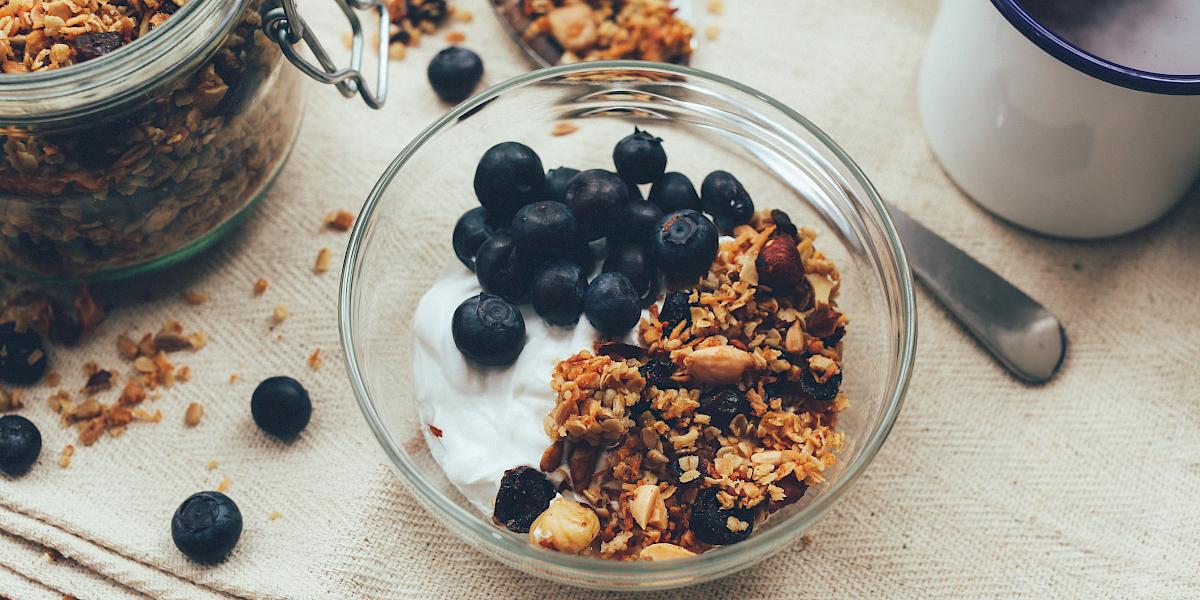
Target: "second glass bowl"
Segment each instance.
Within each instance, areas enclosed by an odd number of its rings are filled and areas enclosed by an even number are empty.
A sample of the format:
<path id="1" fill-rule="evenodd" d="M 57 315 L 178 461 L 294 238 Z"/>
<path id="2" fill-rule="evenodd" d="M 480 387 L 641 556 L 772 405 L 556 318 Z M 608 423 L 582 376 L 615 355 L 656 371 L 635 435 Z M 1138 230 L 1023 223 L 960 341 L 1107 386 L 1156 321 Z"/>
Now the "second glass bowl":
<path id="1" fill-rule="evenodd" d="M 539 71 L 509 80 L 465 102 L 419 134 L 392 163 L 369 198 L 353 232 L 343 274 L 339 318 L 349 375 L 369 425 L 416 499 L 469 544 L 520 570 L 565 583 L 602 589 L 658 589 L 698 583 L 739 571 L 789 545 L 847 492 L 881 447 L 897 417 L 912 368 L 916 331 L 912 281 L 899 241 L 879 196 L 857 166 L 824 133 L 784 105 L 736 82 L 690 68 L 635 62 L 582 63 Z M 610 168 L 612 146 L 637 125 L 664 139 L 670 170 L 683 172 L 697 182 L 715 168 L 735 173 L 754 197 L 758 209 L 777 208 L 788 212 L 796 223 L 818 231 L 817 245 L 839 265 L 842 276 L 840 308 L 852 319 L 845 339 L 843 388 L 851 403 L 838 422 L 848 441 L 825 484 L 811 488 L 799 502 L 772 516 L 746 541 L 686 559 L 661 562 L 614 562 L 563 554 L 531 546 L 525 536 L 499 529 L 454 488 L 430 454 L 411 390 L 410 338 L 414 308 L 448 260 L 454 261 L 450 234 L 459 215 L 477 204 L 471 183 L 481 153 L 496 143 L 516 139 L 539 152 L 545 167 Z M 573 134 L 556 136 L 551 133 L 563 121 L 579 127 Z M 554 404 L 547 371 L 547 409 Z"/>

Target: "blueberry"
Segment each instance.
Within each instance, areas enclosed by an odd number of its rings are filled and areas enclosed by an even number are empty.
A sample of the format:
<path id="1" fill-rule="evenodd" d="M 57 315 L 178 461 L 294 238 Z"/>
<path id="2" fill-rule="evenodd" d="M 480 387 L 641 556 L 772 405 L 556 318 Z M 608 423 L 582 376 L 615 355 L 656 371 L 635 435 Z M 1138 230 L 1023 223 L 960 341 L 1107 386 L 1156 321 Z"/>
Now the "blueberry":
<path id="1" fill-rule="evenodd" d="M 577 222 L 571 210 L 563 203 L 551 201 L 540 201 L 522 207 L 513 218 L 511 231 L 518 250 L 524 258 L 539 263 L 566 255 L 576 240 Z"/>
<path id="2" fill-rule="evenodd" d="M 729 425 L 738 414 L 748 416 L 753 412 L 751 406 L 745 394 L 735 387 L 719 387 L 708 391 L 701 400 L 701 404 L 696 412 L 710 416 L 710 424 L 728 433 Z"/>
<path id="3" fill-rule="evenodd" d="M 494 222 L 506 222 L 524 205 L 543 198 L 545 191 L 545 176 L 540 158 L 531 148 L 517 142 L 504 142 L 486 150 L 477 167 L 473 183 L 475 194 Z"/>
<path id="4" fill-rule="evenodd" d="M 736 226 L 748 223 L 754 211 L 753 201 L 740 182 L 731 173 L 719 170 L 711 173 L 702 181 L 701 196 L 704 210 L 711 215 L 722 231 L 729 231 Z"/>
<path id="5" fill-rule="evenodd" d="M 485 292 L 466 300 L 455 310 L 452 320 L 452 335 L 457 348 L 465 357 L 485 366 L 508 365 L 515 361 L 523 349 L 526 339 L 526 329 L 523 316 L 517 308 L 501 297 Z"/>
<path id="6" fill-rule="evenodd" d="M 673 330 L 681 321 L 691 323 L 691 307 L 690 300 L 691 290 L 686 291 L 674 291 L 668 292 L 664 300 L 663 305 L 659 312 L 659 321 L 665 325 L 668 330 Z"/>
<path id="7" fill-rule="evenodd" d="M 719 236 L 716 226 L 702 213 L 692 210 L 681 210 L 667 215 L 657 224 L 652 236 L 652 251 L 655 263 L 669 278 L 687 278 L 698 277 L 706 273 L 716 256 L 718 250 Z"/>
<path id="8" fill-rule="evenodd" d="M 518 301 L 526 295 L 533 273 L 533 267 L 517 250 L 513 236 L 505 232 L 501 231 L 493 234 L 481 245 L 476 255 L 476 275 L 483 289 L 488 292 L 501 296 L 511 301 Z"/>
<path id="9" fill-rule="evenodd" d="M 560 167 L 555 169 L 551 169 L 546 175 L 545 179 L 546 197 L 551 200 L 565 203 L 566 192 L 569 182 L 581 172 L 576 169 L 568 167 Z"/>
<path id="10" fill-rule="evenodd" d="M 630 200 L 628 186 L 625 181 L 614 173 L 600 169 L 592 169 L 583 172 L 571 180 L 566 191 L 566 203 L 578 220 L 580 236 L 589 241 L 599 239 L 619 230 L 622 225 L 618 217 Z"/>
<path id="11" fill-rule="evenodd" d="M 31 329 L 24 327 L 19 330 L 14 322 L 0 324 L 0 382 L 18 385 L 33 384 L 42 378 L 47 366 L 47 357 L 40 336 Z"/>
<path id="12" fill-rule="evenodd" d="M 688 177 L 678 172 L 667 172 L 650 188 L 649 201 L 660 207 L 663 212 L 667 213 L 685 209 L 702 210 L 702 204 L 693 184 Z"/>
<path id="13" fill-rule="evenodd" d="M 226 558 L 239 540 L 243 526 L 243 520 L 239 508 L 229 497 L 217 491 L 207 491 L 194 494 L 186 499 L 175 512 L 171 524 L 172 537 L 177 548 L 192 560 L 201 563 L 216 563 Z"/>
<path id="14" fill-rule="evenodd" d="M 251 410 L 254 421 L 262 430 L 271 435 L 283 439 L 292 439 L 304 430 L 310 420 L 312 412 L 312 405 L 308 392 L 299 382 L 292 378 L 284 376 L 275 376 L 262 381 L 253 392 L 251 402 Z"/>
<path id="15" fill-rule="evenodd" d="M 527 466 L 521 466 L 506 471 L 502 479 L 495 501 L 494 516 L 510 530 L 519 533 L 527 533 L 535 519 L 548 508 L 556 493 L 555 488 L 542 472 Z"/>
<path id="16" fill-rule="evenodd" d="M 667 157 L 662 145 L 662 140 L 645 131 L 641 131 L 635 127 L 634 133 L 622 139 L 614 148 L 613 159 L 617 172 L 625 179 L 634 183 L 651 183 L 663 175 L 667 162 Z"/>
<path id="17" fill-rule="evenodd" d="M 717 497 L 718 488 L 711 487 L 701 491 L 692 506 L 689 528 L 700 541 L 714 545 L 728 545 L 743 541 L 751 535 L 753 528 L 753 514 L 751 510 L 740 508 L 724 508 Z M 729 517 L 735 517 L 749 526 L 740 532 L 734 532 L 728 528 Z"/>
<path id="18" fill-rule="evenodd" d="M 585 295 L 584 310 L 588 319 L 597 330 L 608 336 L 615 337 L 622 336 L 637 323 L 640 317 L 639 296 L 629 279 L 621 273 L 609 272 L 598 275 L 590 284 Z"/>
<path id="19" fill-rule="evenodd" d="M 0 471 L 15 476 L 25 473 L 37 459 L 42 446 L 42 439 L 39 431 L 35 425 L 25 417 L 18 415 L 7 415 L 0 418 Z"/>
<path id="20" fill-rule="evenodd" d="M 457 103 L 469 97 L 481 80 L 483 73 L 483 64 L 481 58 L 474 52 L 460 46 L 451 46 L 439 52 L 432 60 L 427 69 L 427 76 L 434 90 L 441 99 L 447 102 Z"/>
<path id="21" fill-rule="evenodd" d="M 807 368 L 801 375 L 799 380 L 800 388 L 808 398 L 818 402 L 825 403 L 831 402 L 836 399 L 842 379 L 842 375 L 840 372 L 831 376 L 823 383 L 817 382 L 811 370 Z"/>
<path id="22" fill-rule="evenodd" d="M 632 200 L 625 207 L 619 219 L 622 225 L 619 229 L 612 234 L 612 238 L 621 241 L 627 241 L 642 245 L 648 245 L 655 226 L 665 213 L 655 204 L 640 200 Z"/>
<path id="23" fill-rule="evenodd" d="M 640 299 L 644 299 L 652 290 L 656 290 L 656 283 L 657 273 L 649 252 L 644 246 L 636 244 L 625 244 L 609 251 L 608 257 L 603 266 L 603 272 L 617 272 L 625 275 L 632 284 Z"/>
<path id="24" fill-rule="evenodd" d="M 495 228 L 489 223 L 486 209 L 482 207 L 476 207 L 463 214 L 457 222 L 454 229 L 452 240 L 455 253 L 459 260 L 468 268 L 473 271 L 475 270 L 475 256 L 482 243 L 495 232 Z"/>
<path id="25" fill-rule="evenodd" d="M 576 324 L 583 310 L 584 296 L 588 286 L 587 275 L 581 266 L 572 262 L 556 261 L 543 266 L 534 276 L 532 286 L 532 304 L 535 311 L 547 324 L 568 327 Z"/>
<path id="26" fill-rule="evenodd" d="M 782 234 L 789 235 L 795 238 L 798 236 L 798 229 L 791 220 L 789 215 L 782 210 L 772 209 L 770 212 L 771 219 L 776 227 L 776 234 Z"/>

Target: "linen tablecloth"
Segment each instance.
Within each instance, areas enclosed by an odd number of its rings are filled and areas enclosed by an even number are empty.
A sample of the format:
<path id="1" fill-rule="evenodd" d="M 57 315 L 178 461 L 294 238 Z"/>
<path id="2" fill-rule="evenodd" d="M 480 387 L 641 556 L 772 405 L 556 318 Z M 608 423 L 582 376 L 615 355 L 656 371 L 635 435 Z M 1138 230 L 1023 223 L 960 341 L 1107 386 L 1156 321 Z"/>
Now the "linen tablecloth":
<path id="1" fill-rule="evenodd" d="M 921 134 L 914 91 L 920 57 L 936 6 L 932 0 L 791 1 L 725 3 L 724 15 L 697 11 L 697 30 L 719 26 L 718 40 L 702 40 L 693 65 L 738 79 L 792 106 L 830 134 L 858 161 L 883 195 L 1038 298 L 1063 319 L 1070 335 L 1070 351 L 1061 375 L 1047 386 L 1031 387 L 1015 382 L 922 291 L 918 294 L 920 329 L 917 366 L 902 414 L 888 442 L 853 490 L 801 541 L 764 563 L 700 588 L 645 597 L 1115 597 L 1200 597 L 1200 265 L 1200 205 L 1194 197 L 1147 230 L 1112 241 L 1084 243 L 1048 239 L 1010 228 L 964 198 L 937 165 Z M 300 143 L 269 198 L 240 230 L 215 249 L 166 273 L 96 290 L 120 301 L 82 349 L 54 352 L 54 368 L 73 386 L 85 361 L 120 365 L 113 341 L 118 333 L 155 331 L 167 317 L 210 334 L 209 347 L 176 360 L 191 367 L 192 381 L 163 393 L 163 423 L 132 426 L 124 436 L 79 449 L 69 470 L 55 465 L 62 445 L 75 442 L 75 430 L 59 429 L 40 388 L 27 394 L 24 414 L 39 424 L 46 443 L 39 463 L 26 477 L 0 480 L 0 596 L 19 598 L 433 597 L 502 598 L 612 597 L 550 584 L 494 563 L 450 534 L 408 495 L 370 433 L 348 386 L 336 332 L 337 269 L 315 276 L 312 261 L 322 246 L 342 257 L 347 236 L 319 229 L 322 215 L 339 208 L 357 210 L 383 169 L 411 137 L 447 108 L 434 99 L 423 72 L 449 30 L 461 31 L 486 62 L 487 82 L 496 83 L 528 68 L 481 0 L 459 0 L 476 18 L 427 38 L 392 68 L 392 100 L 380 113 L 312 82 Z M 168 521 L 183 497 L 226 479 L 245 517 L 245 532 L 232 558 L 217 567 L 194 566 L 172 546 Z M 279 373 L 296 374 L 311 391 L 316 410 L 307 431 L 291 445 L 274 442 L 256 430 L 247 407 L 255 383 Z M 332 46 L 337 44 L 345 23 L 331 1 L 309 0 L 301 7 Z M 205 404 L 205 418 L 195 430 L 184 427 L 182 414 L 189 401 Z M 209 302 L 193 307 L 178 298 L 183 289 L 209 294 Z M 291 315 L 279 328 L 269 328 L 274 305 L 287 305 Z M 305 358 L 320 347 L 325 366 L 311 372 Z M 271 283 L 261 298 L 250 290 L 260 276 Z"/>

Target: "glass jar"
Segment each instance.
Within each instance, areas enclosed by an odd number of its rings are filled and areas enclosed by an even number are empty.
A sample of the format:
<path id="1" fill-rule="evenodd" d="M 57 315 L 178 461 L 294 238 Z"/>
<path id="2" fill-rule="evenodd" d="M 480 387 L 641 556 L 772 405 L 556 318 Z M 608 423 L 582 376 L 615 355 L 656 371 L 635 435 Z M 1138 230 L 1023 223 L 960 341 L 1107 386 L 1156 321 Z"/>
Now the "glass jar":
<path id="1" fill-rule="evenodd" d="M 160 25 L 128 45 L 106 55 L 56 70 L 0 75 L 0 266 L 5 270 L 60 281 L 104 280 L 123 277 L 173 264 L 207 248 L 240 221 L 265 194 L 287 158 L 299 128 L 304 99 L 301 70 L 287 66 L 281 46 L 309 40 L 289 39 L 285 19 L 281 29 L 262 26 L 273 10 L 283 15 L 275 0 L 191 1 Z M 350 12 L 357 39 L 361 40 L 361 30 Z M 288 46 L 287 59 L 296 52 Z"/>

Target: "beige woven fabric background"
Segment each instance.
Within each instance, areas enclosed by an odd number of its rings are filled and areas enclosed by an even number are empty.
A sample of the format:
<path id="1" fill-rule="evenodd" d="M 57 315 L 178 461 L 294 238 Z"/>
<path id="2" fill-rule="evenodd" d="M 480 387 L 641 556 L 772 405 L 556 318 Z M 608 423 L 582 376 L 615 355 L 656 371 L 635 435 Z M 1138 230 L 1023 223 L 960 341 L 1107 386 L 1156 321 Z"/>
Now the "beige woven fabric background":
<path id="1" fill-rule="evenodd" d="M 1047 387 L 1027 387 L 1013 381 L 923 292 L 919 294 L 919 359 L 904 411 L 889 441 L 855 489 L 810 532 L 812 539 L 736 576 L 681 593 L 647 597 L 1052 597 L 1183 598 L 1200 596 L 1200 284 L 1200 201 L 1194 198 L 1143 233 L 1093 244 L 1056 241 L 1013 230 L 964 199 L 937 167 L 922 137 L 915 106 L 915 75 L 935 7 L 933 0 L 794 1 L 765 3 L 727 1 L 725 15 L 700 19 L 721 28 L 719 41 L 704 41 L 694 64 L 738 79 L 788 103 L 826 130 L 854 156 L 884 195 L 1045 302 L 1067 325 L 1072 345 L 1062 375 Z M 417 131 L 442 111 L 423 78 L 428 58 L 445 43 L 429 38 L 393 69 L 392 103 L 378 114 L 313 83 L 300 144 L 269 199 L 241 230 L 217 249 L 172 272 L 99 291 L 123 299 L 81 352 L 56 352 L 55 367 L 74 386 L 84 360 L 119 365 L 112 341 L 119 331 L 152 331 L 167 317 L 211 334 L 210 347 L 176 361 L 192 366 L 194 381 L 171 390 L 158 404 L 167 418 L 159 425 L 134 425 L 125 436 L 80 449 L 68 471 L 53 464 L 75 432 L 60 429 L 38 391 L 23 412 L 41 426 L 46 445 L 36 469 L 21 479 L 0 479 L 0 596 L 40 599 L 70 594 L 83 598 L 362 597 L 569 598 L 594 596 L 532 578 L 493 562 L 453 537 L 409 497 L 364 424 L 342 368 L 335 313 L 338 274 L 313 275 L 310 264 L 322 245 L 342 256 L 346 236 L 317 230 L 321 215 L 336 208 L 357 209 L 388 162 Z M 232 559 L 217 567 L 198 567 L 185 560 L 170 543 L 168 521 L 178 502 L 194 491 L 213 487 L 226 475 L 245 517 L 245 533 Z M 257 380 L 279 373 L 293 373 L 306 383 L 315 401 L 314 420 L 300 440 L 287 446 L 260 435 L 249 417 L 248 398 Z M 493 83 L 526 69 L 481 0 L 458 0 L 478 17 L 461 29 L 484 57 Z M 329 40 L 336 40 L 342 23 L 332 1 L 308 0 L 303 7 Z M 206 405 L 206 418 L 194 431 L 182 425 L 184 407 L 193 400 Z M 274 333 L 267 328 L 274 304 L 288 305 L 292 317 Z M 177 297 L 186 287 L 212 296 L 203 306 L 185 306 Z M 304 360 L 318 346 L 327 366 L 311 373 Z M 272 282 L 264 298 L 253 298 L 250 285 L 260 276 Z M 67 558 L 47 563 L 44 549 L 53 547 Z"/>

